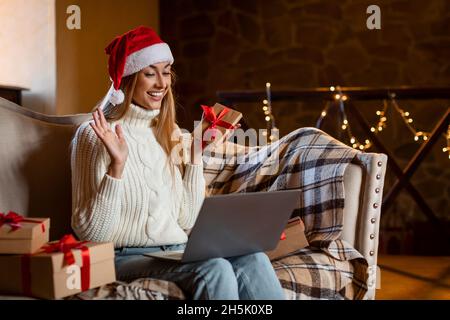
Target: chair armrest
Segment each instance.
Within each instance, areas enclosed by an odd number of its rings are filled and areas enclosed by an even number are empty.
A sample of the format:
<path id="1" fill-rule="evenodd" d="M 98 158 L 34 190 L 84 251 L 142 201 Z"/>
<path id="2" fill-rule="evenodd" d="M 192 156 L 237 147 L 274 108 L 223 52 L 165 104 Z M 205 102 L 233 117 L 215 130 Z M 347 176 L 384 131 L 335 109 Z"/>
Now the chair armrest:
<path id="1" fill-rule="evenodd" d="M 360 197 L 362 192 L 363 169 L 360 164 L 350 163 L 346 168 L 344 175 L 344 199 L 343 222 L 343 228 L 341 238 L 350 244 L 355 248 L 356 238 L 356 233 L 359 209 L 360 207 Z"/>
<path id="2" fill-rule="evenodd" d="M 359 198 L 360 200 L 358 215 L 355 232 L 355 247 L 366 259 L 369 265 L 369 275 L 367 283 L 368 289 L 364 299 L 374 299 L 377 280 L 377 260 L 382 199 L 385 175 L 387 164 L 387 155 L 380 153 L 359 153 L 355 160 L 362 168 L 362 184 Z"/>

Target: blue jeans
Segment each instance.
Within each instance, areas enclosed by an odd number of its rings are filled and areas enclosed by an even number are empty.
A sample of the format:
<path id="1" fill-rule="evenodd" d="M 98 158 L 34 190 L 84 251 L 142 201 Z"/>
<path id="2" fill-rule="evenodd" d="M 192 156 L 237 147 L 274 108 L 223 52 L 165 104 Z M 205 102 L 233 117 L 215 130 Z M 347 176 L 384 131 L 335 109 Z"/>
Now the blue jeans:
<path id="1" fill-rule="evenodd" d="M 115 260 L 116 272 L 118 280 L 127 281 L 144 277 L 150 277 L 174 282 L 182 289 L 188 299 L 231 300 L 284 300 L 285 296 L 283 290 L 269 259 L 264 252 L 229 258 L 215 258 L 203 261 L 188 263 L 181 263 L 173 261 L 154 258 L 142 255 L 143 253 L 170 250 L 180 250 L 185 248 L 185 244 L 142 248 L 124 248 L 115 250 L 116 255 Z"/>

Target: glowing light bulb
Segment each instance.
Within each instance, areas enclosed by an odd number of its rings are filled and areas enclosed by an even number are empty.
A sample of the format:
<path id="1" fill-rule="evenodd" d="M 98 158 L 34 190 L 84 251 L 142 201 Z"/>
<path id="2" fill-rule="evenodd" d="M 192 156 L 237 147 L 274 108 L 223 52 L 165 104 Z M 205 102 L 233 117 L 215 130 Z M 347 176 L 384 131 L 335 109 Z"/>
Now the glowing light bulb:
<path id="1" fill-rule="evenodd" d="M 416 135 L 414 138 L 415 141 L 418 141 L 419 139 L 420 138 Z"/>
<path id="2" fill-rule="evenodd" d="M 348 120 L 345 119 L 343 122 L 346 126 L 348 124 Z"/>
<path id="3" fill-rule="evenodd" d="M 379 120 L 383 122 L 387 121 L 387 118 L 386 117 L 383 117 Z"/>
<path id="4" fill-rule="evenodd" d="M 263 104 L 268 104 L 268 100 L 264 99 L 263 102 Z"/>
<path id="5" fill-rule="evenodd" d="M 270 121 L 270 117 L 268 116 L 266 116 L 265 119 L 267 122 Z"/>
<path id="6" fill-rule="evenodd" d="M 345 95 L 343 95 L 342 98 L 343 101 L 345 101 L 349 98 Z"/>
<path id="7" fill-rule="evenodd" d="M 410 113 L 409 112 L 405 112 L 404 114 L 406 117 L 409 116 Z"/>
<path id="8" fill-rule="evenodd" d="M 353 145 L 354 144 L 356 140 L 355 139 L 353 136 L 350 141 Z"/>
<path id="9" fill-rule="evenodd" d="M 445 146 L 442 150 L 444 152 L 446 152 L 448 150 Z"/>
<path id="10" fill-rule="evenodd" d="M 409 120 L 408 118 L 408 123 L 412 123 L 413 121 L 413 119 L 411 117 Z"/>
<path id="11" fill-rule="evenodd" d="M 383 129 L 380 125 L 378 128 L 378 131 L 382 131 Z"/>
<path id="12" fill-rule="evenodd" d="M 327 114 L 324 110 L 321 114 L 322 117 L 325 117 Z"/>
<path id="13" fill-rule="evenodd" d="M 340 94 L 336 94 L 335 97 L 336 100 L 339 100 L 341 96 Z"/>
<path id="14" fill-rule="evenodd" d="M 364 148 L 363 144 L 362 146 L 361 144 L 359 147 L 360 150 L 363 150 Z"/>
<path id="15" fill-rule="evenodd" d="M 271 86 L 271 85 L 268 81 L 266 84 L 267 89 L 268 88 L 272 87 Z"/>
<path id="16" fill-rule="evenodd" d="M 377 110 L 379 111 L 376 111 L 376 115 L 379 115 L 377 116 L 381 115 L 381 111 Z"/>
<path id="17" fill-rule="evenodd" d="M 357 144 L 353 144 L 353 148 L 357 148 Z"/>
<path id="18" fill-rule="evenodd" d="M 331 86 L 330 89 L 330 91 L 335 91 L 335 87 L 333 86 Z"/>
<path id="19" fill-rule="evenodd" d="M 367 138 L 365 141 L 366 144 L 370 144 L 370 142 Z"/>
<path id="20" fill-rule="evenodd" d="M 346 125 L 342 125 L 342 129 L 344 130 L 348 127 Z"/>
<path id="21" fill-rule="evenodd" d="M 372 131 L 370 132 L 375 132 L 377 130 L 373 127 L 372 126 L 370 130 Z"/>

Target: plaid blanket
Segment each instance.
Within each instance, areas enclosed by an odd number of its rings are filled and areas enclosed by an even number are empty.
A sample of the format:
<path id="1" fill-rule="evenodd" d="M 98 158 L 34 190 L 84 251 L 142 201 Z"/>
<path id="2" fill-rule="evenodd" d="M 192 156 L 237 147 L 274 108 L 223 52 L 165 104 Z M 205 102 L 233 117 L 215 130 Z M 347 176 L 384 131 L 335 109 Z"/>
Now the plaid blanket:
<path id="1" fill-rule="evenodd" d="M 346 167 L 360 152 L 345 145 L 319 129 L 311 128 L 301 128 L 287 135 L 270 145 L 253 147 L 227 142 L 218 148 L 206 148 L 204 154 L 204 172 L 208 196 L 227 193 L 268 191 L 292 189 L 298 189 L 302 191 L 298 206 L 294 214 L 300 216 L 305 225 L 305 232 L 310 245 L 309 247 L 272 262 L 286 294 L 287 299 L 361 299 L 367 290 L 368 264 L 361 254 L 340 238 L 343 227 L 343 216 L 344 200 L 343 177 Z M 138 279 L 128 285 L 119 282 L 75 296 L 75 298 L 134 299 L 184 299 L 183 293 L 172 283 L 153 279 Z"/>
<path id="2" fill-rule="evenodd" d="M 140 278 L 128 283 L 119 281 L 96 288 L 65 298 L 65 300 L 185 300 L 186 298 L 183 292 L 175 283 L 168 281 L 150 278 Z"/>
<path id="3" fill-rule="evenodd" d="M 270 191 L 292 189 L 302 190 L 298 207 L 293 214 L 300 216 L 305 225 L 305 233 L 310 245 L 309 250 L 302 250 L 296 255 L 273 262 L 288 297 L 317 299 L 326 298 L 361 299 L 367 290 L 367 262 L 359 252 L 340 238 L 343 226 L 344 191 L 343 178 L 346 167 L 360 152 L 345 145 L 319 129 L 313 128 L 302 128 L 292 132 L 272 144 L 260 147 L 247 147 L 243 145 L 227 142 L 217 149 L 206 150 L 204 159 L 206 163 L 204 171 L 208 195 L 228 193 Z"/>

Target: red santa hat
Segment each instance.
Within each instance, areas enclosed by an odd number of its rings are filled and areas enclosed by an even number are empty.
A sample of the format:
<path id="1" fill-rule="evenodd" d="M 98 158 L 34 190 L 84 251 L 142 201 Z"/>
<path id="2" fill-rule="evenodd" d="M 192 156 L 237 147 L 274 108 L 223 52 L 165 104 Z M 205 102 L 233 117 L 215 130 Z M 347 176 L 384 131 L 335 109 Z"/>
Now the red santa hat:
<path id="1" fill-rule="evenodd" d="M 105 48 L 105 52 L 109 55 L 108 66 L 109 75 L 113 83 L 108 93 L 100 106 L 102 108 L 109 103 L 116 105 L 124 102 L 124 94 L 120 88 L 122 78 L 135 73 L 152 64 L 163 62 L 168 62 L 173 65 L 174 59 L 168 44 L 162 41 L 154 30 L 148 27 L 142 26 L 137 27 L 137 28 L 117 37 Z"/>

